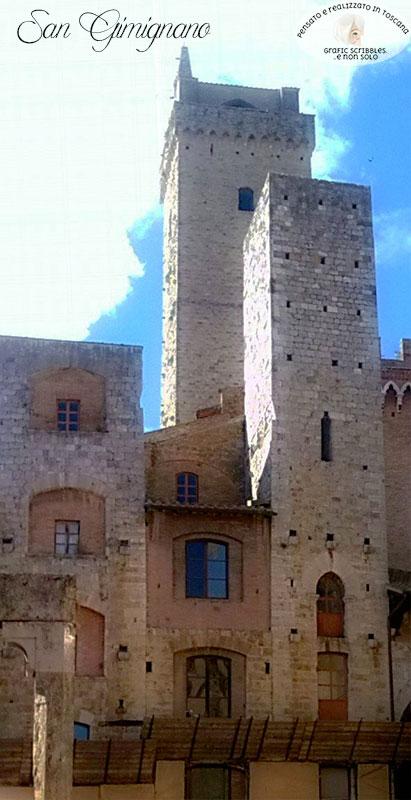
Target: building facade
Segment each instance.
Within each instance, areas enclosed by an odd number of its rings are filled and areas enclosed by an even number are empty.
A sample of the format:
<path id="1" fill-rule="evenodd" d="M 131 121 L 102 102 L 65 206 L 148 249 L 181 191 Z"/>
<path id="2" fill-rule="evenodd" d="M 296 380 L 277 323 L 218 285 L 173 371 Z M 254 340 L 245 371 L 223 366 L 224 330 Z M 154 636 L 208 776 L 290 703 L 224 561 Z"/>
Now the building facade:
<path id="1" fill-rule="evenodd" d="M 141 348 L 1 337 L 2 402 L 0 496 L 1 575 L 0 610 L 0 799 L 71 800 L 130 798 L 138 800 L 402 800 L 409 796 L 410 718 L 411 345 L 404 339 L 399 359 L 380 361 L 370 194 L 366 187 L 311 179 L 310 159 L 314 146 L 314 118 L 299 112 L 297 89 L 270 90 L 202 83 L 192 76 L 188 52 L 183 47 L 161 168 L 164 209 L 164 261 L 162 429 L 142 434 Z"/>

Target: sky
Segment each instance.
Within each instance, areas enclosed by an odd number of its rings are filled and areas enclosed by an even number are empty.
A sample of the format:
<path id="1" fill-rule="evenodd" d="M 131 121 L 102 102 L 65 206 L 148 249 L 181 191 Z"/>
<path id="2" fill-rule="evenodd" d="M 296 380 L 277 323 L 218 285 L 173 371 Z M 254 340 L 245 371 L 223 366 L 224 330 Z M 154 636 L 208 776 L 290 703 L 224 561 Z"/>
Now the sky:
<path id="1" fill-rule="evenodd" d="M 365 66 L 322 59 L 302 48 L 296 34 L 305 20 L 324 4 L 302 0 L 286 2 L 231 0 L 125 2 L 117 6 L 127 21 L 209 22 L 210 34 L 201 41 L 156 40 L 147 52 L 137 52 L 133 40 L 115 39 L 101 52 L 94 52 L 92 39 L 77 21 L 88 8 L 79 0 L 43 3 L 44 13 L 36 15 L 41 25 L 70 23 L 70 37 L 41 38 L 31 44 L 18 40 L 17 27 L 32 17 L 30 0 L 3 0 L 0 19 L 2 121 L 2 177 L 0 187 L 0 233 L 3 256 L 0 267 L 0 334 L 143 344 L 144 350 L 144 403 L 146 428 L 158 428 L 160 395 L 162 222 L 158 182 L 159 164 L 181 44 L 189 44 L 193 73 L 201 80 L 278 88 L 283 85 L 300 86 L 300 109 L 317 115 L 317 148 L 313 161 L 313 177 L 367 184 L 372 188 L 376 250 L 379 320 L 383 356 L 394 357 L 401 337 L 411 337 L 411 255 L 410 124 L 411 47 L 406 48 L 392 59 Z M 40 27 L 24 25 L 22 38 L 35 38 Z"/>

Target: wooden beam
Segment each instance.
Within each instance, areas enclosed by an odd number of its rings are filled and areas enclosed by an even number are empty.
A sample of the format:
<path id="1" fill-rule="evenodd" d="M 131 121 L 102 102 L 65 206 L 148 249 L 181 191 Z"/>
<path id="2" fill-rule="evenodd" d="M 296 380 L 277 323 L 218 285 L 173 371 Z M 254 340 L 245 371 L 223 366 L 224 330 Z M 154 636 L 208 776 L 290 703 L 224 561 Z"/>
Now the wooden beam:
<path id="1" fill-rule="evenodd" d="M 267 716 L 265 721 L 264 724 L 262 733 L 258 747 L 257 754 L 257 760 L 259 760 L 263 749 L 266 734 L 269 722 L 269 716 Z"/>
<path id="2" fill-rule="evenodd" d="M 234 758 L 235 750 L 241 725 L 242 721 L 242 717 L 239 717 L 235 730 L 234 734 L 230 751 L 229 759 L 231 762 Z"/>
<path id="3" fill-rule="evenodd" d="M 190 763 L 191 762 L 193 755 L 197 733 L 200 721 L 200 715 L 198 715 L 194 726 L 193 733 L 190 745 L 189 755 L 188 759 Z"/>
<path id="4" fill-rule="evenodd" d="M 349 757 L 349 762 L 352 762 L 357 741 L 360 731 L 362 723 L 362 719 L 360 719 L 356 730 L 354 734 L 353 741 Z"/>

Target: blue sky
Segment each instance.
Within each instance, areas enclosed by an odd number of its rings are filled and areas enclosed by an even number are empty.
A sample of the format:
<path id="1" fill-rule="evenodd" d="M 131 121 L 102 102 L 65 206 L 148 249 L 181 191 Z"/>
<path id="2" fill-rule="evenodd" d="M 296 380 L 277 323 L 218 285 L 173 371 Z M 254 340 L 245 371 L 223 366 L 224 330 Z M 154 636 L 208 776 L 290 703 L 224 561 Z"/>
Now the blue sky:
<path id="1" fill-rule="evenodd" d="M 144 345 L 144 403 L 146 426 L 153 429 L 159 425 L 161 330 L 161 268 L 162 222 L 158 199 L 158 169 L 181 41 L 158 42 L 146 53 L 136 53 L 133 43 L 118 39 L 103 53 L 95 53 L 76 23 L 84 0 L 57 0 L 48 6 L 52 21 L 71 21 L 73 35 L 66 40 L 43 40 L 30 46 L 17 40 L 16 27 L 29 14 L 26 0 L 6 0 L 1 9 L 0 89 L 2 96 L 2 180 L 0 184 L 0 235 L 2 243 L 0 334 L 135 343 Z M 206 40 L 189 43 L 194 74 L 201 80 L 261 86 L 300 86 L 301 110 L 316 113 L 318 147 L 313 162 L 315 177 L 369 184 L 372 188 L 376 244 L 380 329 L 384 356 L 394 356 L 401 337 L 411 337 L 410 135 L 409 88 L 411 84 L 411 48 L 373 67 L 324 61 L 301 49 L 295 32 L 321 0 L 296 0 L 292 3 L 256 0 L 252 6 L 244 0 L 146 0 L 144 8 L 125 0 L 120 10 L 129 19 L 208 20 L 212 32 Z"/>
<path id="2" fill-rule="evenodd" d="M 382 354 L 393 358 L 398 350 L 400 339 L 411 336 L 411 195 L 407 175 L 411 176 L 411 114 L 406 112 L 411 82 L 411 53 L 407 50 L 394 59 L 358 70 L 353 77 L 349 101 L 343 107 L 330 96 L 327 108 L 321 115 L 322 125 L 346 143 L 329 176 L 335 180 L 371 185 L 372 190 L 377 266 L 378 309 Z M 90 340 L 139 343 L 144 346 L 145 374 L 143 399 L 147 427 L 157 427 L 159 423 L 161 336 L 160 316 L 161 312 L 162 227 L 161 208 L 157 207 L 152 213 L 134 225 L 129 234 L 134 251 L 144 266 L 144 276 L 134 280 L 129 294 L 113 313 L 102 316 L 90 329 Z"/>

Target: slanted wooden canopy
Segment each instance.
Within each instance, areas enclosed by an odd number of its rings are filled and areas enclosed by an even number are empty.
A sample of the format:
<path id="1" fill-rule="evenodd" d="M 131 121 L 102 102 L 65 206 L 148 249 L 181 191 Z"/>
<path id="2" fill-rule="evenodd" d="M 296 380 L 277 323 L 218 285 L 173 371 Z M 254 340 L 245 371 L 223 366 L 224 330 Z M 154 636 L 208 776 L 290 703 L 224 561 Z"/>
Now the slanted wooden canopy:
<path id="1" fill-rule="evenodd" d="M 380 722 L 312 721 L 296 720 L 292 722 L 271 721 L 267 719 L 242 718 L 235 720 L 200 718 L 177 719 L 153 717 L 143 725 L 142 736 L 156 741 L 156 759 L 167 760 L 202 761 L 231 763 L 251 761 L 304 761 L 349 763 L 353 762 L 386 763 L 400 762 L 411 758 L 411 723 L 399 722 Z"/>
<path id="2" fill-rule="evenodd" d="M 283 722 L 266 719 L 215 719 L 195 717 L 186 719 L 153 717 L 144 721 L 140 740 L 103 740 L 75 741 L 73 752 L 73 785 L 129 784 L 154 782 L 156 760 L 177 760 L 189 763 L 218 763 L 245 768 L 250 761 L 278 762 L 283 761 L 351 764 L 349 763 L 399 763 L 411 759 L 411 722 L 383 722 L 309 721 L 299 720 Z M 31 781 L 31 742 L 19 740 L 0 740 L 0 785 L 29 785 Z"/>

